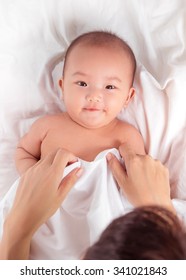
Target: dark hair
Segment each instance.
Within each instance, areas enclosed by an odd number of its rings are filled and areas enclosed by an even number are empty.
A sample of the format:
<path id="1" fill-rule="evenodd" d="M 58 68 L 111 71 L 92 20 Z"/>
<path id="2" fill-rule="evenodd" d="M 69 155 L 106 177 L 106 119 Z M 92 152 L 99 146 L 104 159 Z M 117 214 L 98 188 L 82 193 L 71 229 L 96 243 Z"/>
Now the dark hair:
<path id="1" fill-rule="evenodd" d="M 142 207 L 134 209 L 133 211 L 113 221 L 102 234 L 99 240 L 91 247 L 87 251 L 84 259 L 89 260 L 167 260 L 186 259 L 186 234 L 183 226 L 176 216 L 164 208 L 155 206 L 149 206 L 147 207 Z"/>
<path id="2" fill-rule="evenodd" d="M 81 43 L 86 44 L 90 46 L 99 46 L 108 48 L 109 46 L 116 49 L 117 52 L 118 48 L 119 48 L 126 52 L 131 62 L 132 68 L 132 83 L 134 78 L 136 67 L 136 60 L 134 54 L 132 50 L 126 42 L 115 34 L 110 32 L 104 31 L 93 31 L 91 32 L 85 33 L 74 39 L 71 43 L 66 52 L 63 70 L 63 77 L 65 72 L 65 68 L 67 64 L 68 58 L 70 54 L 74 47 Z"/>

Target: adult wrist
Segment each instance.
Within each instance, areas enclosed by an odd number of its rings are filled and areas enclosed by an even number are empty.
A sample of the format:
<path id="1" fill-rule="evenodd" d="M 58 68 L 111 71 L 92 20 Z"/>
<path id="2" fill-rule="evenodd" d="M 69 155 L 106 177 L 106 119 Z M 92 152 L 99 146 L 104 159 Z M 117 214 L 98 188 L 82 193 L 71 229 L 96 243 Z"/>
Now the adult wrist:
<path id="1" fill-rule="evenodd" d="M 8 260 L 13 259 L 11 260 L 18 259 L 28 259 L 30 248 L 31 239 L 31 235 L 23 235 L 21 229 L 18 229 L 18 227 L 14 227 L 14 223 L 11 222 L 13 221 L 9 218 L 5 220 L 3 231 L 3 236 L 1 242 L 1 248 L 0 259 Z"/>

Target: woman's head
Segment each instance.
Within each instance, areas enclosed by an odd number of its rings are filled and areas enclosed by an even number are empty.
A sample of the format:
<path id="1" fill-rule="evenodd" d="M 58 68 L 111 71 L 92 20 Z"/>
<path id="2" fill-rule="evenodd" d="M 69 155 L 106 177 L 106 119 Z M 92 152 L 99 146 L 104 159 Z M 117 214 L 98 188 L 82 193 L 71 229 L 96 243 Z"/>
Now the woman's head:
<path id="1" fill-rule="evenodd" d="M 143 260 L 167 260 L 186 259 L 186 233 L 184 228 L 178 218 L 166 209 L 155 206 L 150 206 L 146 207 L 140 207 L 135 209 L 131 212 L 113 221 L 105 230 L 98 241 L 93 246 L 88 249 L 84 258 L 87 259 L 98 259 Z"/>

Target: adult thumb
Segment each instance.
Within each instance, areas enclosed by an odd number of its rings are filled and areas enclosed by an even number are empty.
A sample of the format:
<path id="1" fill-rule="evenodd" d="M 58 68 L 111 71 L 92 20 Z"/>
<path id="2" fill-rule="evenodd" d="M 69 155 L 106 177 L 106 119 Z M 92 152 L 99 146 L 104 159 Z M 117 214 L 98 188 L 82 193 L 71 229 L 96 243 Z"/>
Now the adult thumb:
<path id="1" fill-rule="evenodd" d="M 116 157 L 112 154 L 108 154 L 107 156 L 108 164 L 115 179 L 119 187 L 123 189 L 123 187 L 127 179 L 127 175 L 124 167 Z"/>

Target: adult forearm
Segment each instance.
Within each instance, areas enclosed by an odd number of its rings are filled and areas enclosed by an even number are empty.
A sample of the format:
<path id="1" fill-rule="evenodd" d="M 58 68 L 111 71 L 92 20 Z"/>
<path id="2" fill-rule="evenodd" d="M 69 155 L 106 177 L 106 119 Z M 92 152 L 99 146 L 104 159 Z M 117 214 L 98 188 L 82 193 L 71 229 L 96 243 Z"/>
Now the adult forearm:
<path id="1" fill-rule="evenodd" d="M 3 235 L 0 244 L 0 259 L 3 260 L 21 260 L 25 259 L 25 260 L 29 258 L 30 245 L 31 241 L 31 237 L 29 236 L 22 236 L 21 231 L 21 229 L 19 233 L 19 229 L 14 228 L 14 230 L 12 229 L 12 225 L 9 220 L 7 220 L 4 225 Z"/>
<path id="2" fill-rule="evenodd" d="M 27 240 L 20 240 L 18 241 L 13 238 L 12 242 L 9 243 L 7 239 L 5 238 L 3 238 L 0 244 L 0 259 L 3 260 L 25 260 L 29 258 L 30 244 L 31 243 Z"/>

